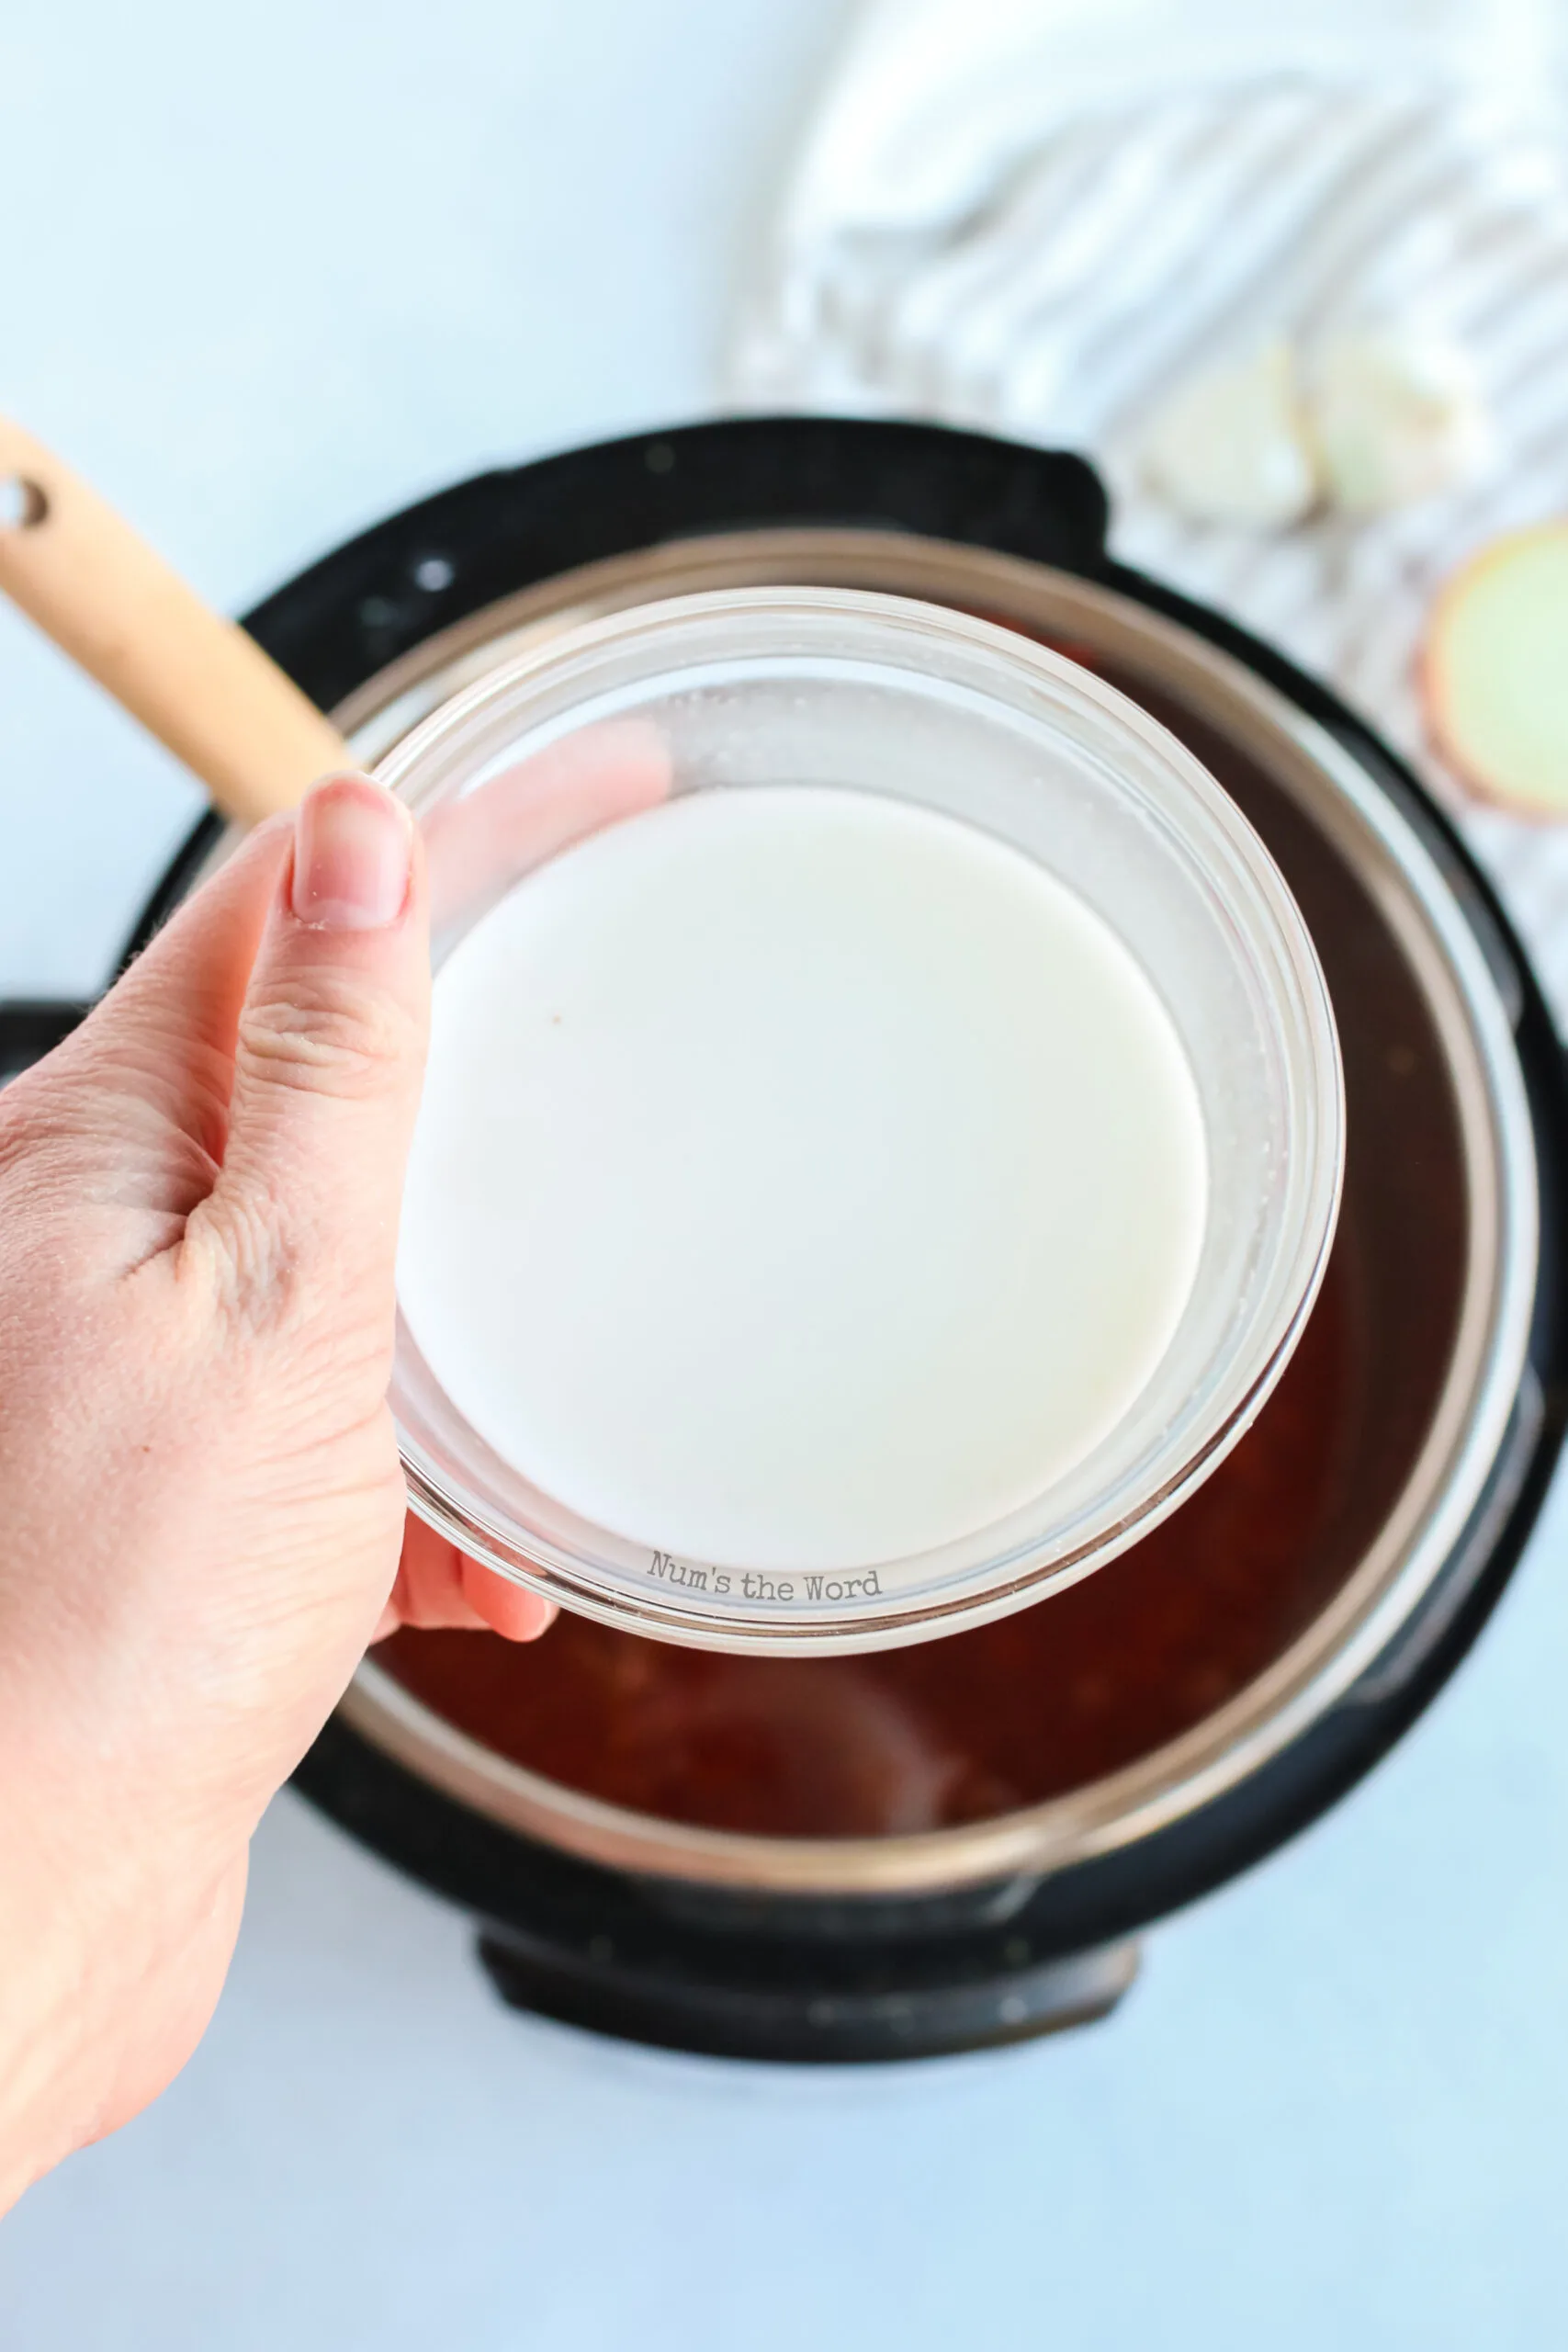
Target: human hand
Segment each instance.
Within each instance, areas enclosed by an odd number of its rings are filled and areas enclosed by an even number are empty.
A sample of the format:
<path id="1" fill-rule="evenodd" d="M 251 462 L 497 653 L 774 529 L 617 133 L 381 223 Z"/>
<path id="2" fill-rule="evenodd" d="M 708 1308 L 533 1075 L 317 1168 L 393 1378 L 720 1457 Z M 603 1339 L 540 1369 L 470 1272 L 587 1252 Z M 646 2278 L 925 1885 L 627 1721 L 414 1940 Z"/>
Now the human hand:
<path id="1" fill-rule="evenodd" d="M 0 2209 L 43 2168 L 137 2111 L 184 2063 L 210 2015 L 233 1946 L 254 1824 L 321 1727 L 368 1641 L 399 1623 L 484 1624 L 520 1639 L 541 1632 L 554 1611 L 410 1521 L 386 1396 L 392 1349 L 394 1252 L 403 1166 L 418 1096 L 428 1013 L 427 894 L 418 834 L 396 802 L 362 778 L 319 786 L 298 817 L 264 826 L 175 918 L 71 1040 L 0 1097 Z M 513 780 L 498 798 L 521 866 L 666 788 L 666 765 L 592 788 L 562 776 Z"/>

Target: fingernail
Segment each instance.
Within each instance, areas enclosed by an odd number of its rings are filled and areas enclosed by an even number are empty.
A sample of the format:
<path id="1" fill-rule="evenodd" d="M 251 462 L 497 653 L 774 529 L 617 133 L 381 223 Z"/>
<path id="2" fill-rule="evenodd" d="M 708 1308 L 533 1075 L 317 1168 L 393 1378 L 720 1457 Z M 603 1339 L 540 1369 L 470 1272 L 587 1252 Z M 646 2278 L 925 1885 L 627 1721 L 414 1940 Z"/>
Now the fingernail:
<path id="1" fill-rule="evenodd" d="M 401 911 L 408 897 L 412 842 L 412 821 L 400 803 L 383 788 L 365 777 L 343 775 L 312 787 L 297 816 L 291 903 L 295 918 L 314 928 L 363 932 L 390 924 Z"/>

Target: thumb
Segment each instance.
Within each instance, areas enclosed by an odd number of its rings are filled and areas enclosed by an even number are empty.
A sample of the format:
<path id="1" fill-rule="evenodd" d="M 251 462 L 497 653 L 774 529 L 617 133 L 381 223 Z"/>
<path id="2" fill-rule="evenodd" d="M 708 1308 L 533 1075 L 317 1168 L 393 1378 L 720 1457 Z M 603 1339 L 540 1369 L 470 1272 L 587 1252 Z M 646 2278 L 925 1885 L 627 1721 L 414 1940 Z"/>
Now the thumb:
<path id="1" fill-rule="evenodd" d="M 423 1074 L 428 1019 L 429 971 L 423 864 L 418 832 L 404 808 L 365 776 L 343 775 L 316 786 L 297 812 L 292 857 L 284 861 L 239 1016 L 224 1160 L 203 1219 L 226 1250 L 237 1284 L 254 1305 L 284 1305 L 299 1281 L 342 1296 L 366 1283 L 389 1296 L 403 1171 Z"/>

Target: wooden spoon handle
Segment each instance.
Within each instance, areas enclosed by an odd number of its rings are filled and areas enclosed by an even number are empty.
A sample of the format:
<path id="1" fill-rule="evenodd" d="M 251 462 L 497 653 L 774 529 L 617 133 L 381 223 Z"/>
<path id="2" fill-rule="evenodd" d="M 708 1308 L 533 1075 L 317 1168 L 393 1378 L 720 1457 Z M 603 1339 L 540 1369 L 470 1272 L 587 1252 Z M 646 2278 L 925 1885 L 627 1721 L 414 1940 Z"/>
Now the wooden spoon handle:
<path id="1" fill-rule="evenodd" d="M 196 774 L 223 812 L 246 824 L 295 806 L 314 779 L 355 763 L 345 743 L 323 716 L 245 633 L 210 610 L 108 504 L 31 436 L 0 416 L 0 491 L 7 492 L 8 518 L 0 514 L 0 588 L 63 650 Z"/>

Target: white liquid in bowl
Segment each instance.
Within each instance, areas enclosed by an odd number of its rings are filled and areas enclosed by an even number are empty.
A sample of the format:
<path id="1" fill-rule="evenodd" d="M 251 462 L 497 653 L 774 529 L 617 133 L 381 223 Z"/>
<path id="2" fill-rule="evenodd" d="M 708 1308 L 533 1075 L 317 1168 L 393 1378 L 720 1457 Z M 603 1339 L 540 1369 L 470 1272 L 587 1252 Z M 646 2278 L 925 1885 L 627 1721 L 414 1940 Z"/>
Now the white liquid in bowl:
<path id="1" fill-rule="evenodd" d="M 1205 1146 L 1197 1089 L 1172 1022 L 1134 956 L 1078 899 L 1019 852 L 962 822 L 900 801 L 820 787 L 770 786 L 695 793 L 594 835 L 524 880 L 461 941 L 437 977 L 428 1082 L 412 1159 L 400 1250 L 400 1305 L 431 1373 L 484 1441 L 561 1504 L 649 1549 L 755 1571 L 863 1569 L 966 1535 L 1026 1503 L 1087 1454 L 1132 1405 L 1170 1340 L 1194 1281 L 1206 1207 Z"/>

